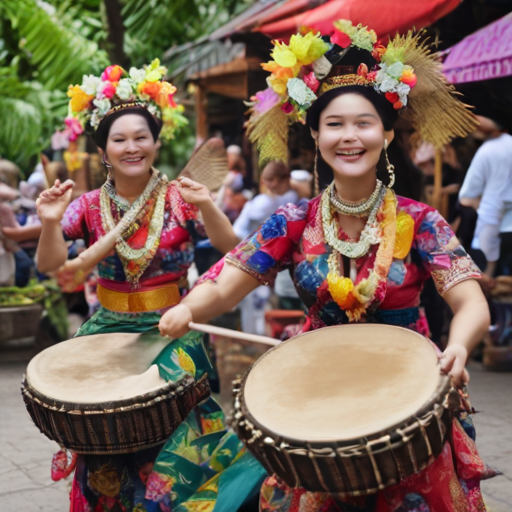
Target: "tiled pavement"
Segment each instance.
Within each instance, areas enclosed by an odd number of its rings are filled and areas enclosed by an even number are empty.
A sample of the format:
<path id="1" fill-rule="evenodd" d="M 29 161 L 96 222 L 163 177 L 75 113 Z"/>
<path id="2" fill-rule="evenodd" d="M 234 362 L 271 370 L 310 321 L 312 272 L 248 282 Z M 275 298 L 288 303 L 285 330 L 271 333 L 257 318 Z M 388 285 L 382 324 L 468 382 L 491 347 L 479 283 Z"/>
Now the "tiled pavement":
<path id="1" fill-rule="evenodd" d="M 4 357 L 0 362 L 0 512 L 66 512 L 68 508 L 68 484 L 64 482 L 53 483 L 50 477 L 50 462 L 56 445 L 39 433 L 29 419 L 20 395 L 20 383 L 26 364 L 25 362 L 6 362 Z M 478 364 L 472 363 L 471 368 L 472 379 L 470 389 L 473 404 L 476 409 L 482 411 L 475 419 L 477 429 L 479 451 L 486 461 L 502 471 L 504 475 L 482 484 L 486 501 L 490 512 L 512 512 L 512 374 L 484 372 Z"/>

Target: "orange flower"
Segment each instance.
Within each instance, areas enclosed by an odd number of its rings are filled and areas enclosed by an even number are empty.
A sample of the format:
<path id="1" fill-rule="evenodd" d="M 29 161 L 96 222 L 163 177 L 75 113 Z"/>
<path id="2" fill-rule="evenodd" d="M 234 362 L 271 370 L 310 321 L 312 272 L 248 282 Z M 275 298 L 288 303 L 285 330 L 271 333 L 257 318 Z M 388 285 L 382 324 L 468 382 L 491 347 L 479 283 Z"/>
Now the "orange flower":
<path id="1" fill-rule="evenodd" d="M 124 71 L 120 66 L 116 65 L 110 65 L 112 66 L 108 66 L 102 74 L 101 77 L 103 81 L 118 82 L 121 76 Z"/>
<path id="2" fill-rule="evenodd" d="M 373 59 L 374 57 L 376 61 L 379 62 L 381 61 L 382 57 L 386 52 L 387 48 L 382 45 L 378 45 L 376 46 L 375 46 L 373 51 L 372 53 Z"/>
<path id="3" fill-rule="evenodd" d="M 68 89 L 67 95 L 71 98 L 70 103 L 71 108 L 73 112 L 77 113 L 82 111 L 86 108 L 94 97 L 95 96 L 86 94 L 84 90 L 78 85 L 72 86 L 70 85 Z"/>
<path id="4" fill-rule="evenodd" d="M 168 106 L 172 106 L 173 101 L 172 96 L 176 91 L 176 87 L 167 82 L 162 82 L 160 90 L 155 100 L 159 107 L 163 109 Z"/>
<path id="5" fill-rule="evenodd" d="M 298 70 L 294 69 L 298 66 L 290 67 L 282 67 L 278 65 L 275 61 L 269 61 L 269 62 L 261 64 L 262 68 L 267 71 L 273 74 L 276 79 L 284 80 L 286 81 L 291 78 L 293 78 L 298 74 Z"/>
<path id="6" fill-rule="evenodd" d="M 402 83 L 403 83 L 407 85 L 412 88 L 416 85 L 417 81 L 417 77 L 412 69 L 411 70 L 405 69 L 407 70 L 404 70 L 400 79 Z"/>
<path id="7" fill-rule="evenodd" d="M 156 102 L 162 87 L 162 82 L 142 82 L 138 87 L 140 92 L 147 95 Z"/>

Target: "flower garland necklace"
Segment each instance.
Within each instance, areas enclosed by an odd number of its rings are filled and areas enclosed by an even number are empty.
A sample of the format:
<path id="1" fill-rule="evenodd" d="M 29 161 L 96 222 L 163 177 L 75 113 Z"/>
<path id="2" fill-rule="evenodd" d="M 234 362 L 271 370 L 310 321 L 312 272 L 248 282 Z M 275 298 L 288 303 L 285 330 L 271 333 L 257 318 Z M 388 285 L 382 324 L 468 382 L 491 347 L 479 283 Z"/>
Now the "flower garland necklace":
<path id="1" fill-rule="evenodd" d="M 378 243 L 381 241 L 379 223 L 377 221 L 377 214 L 382 201 L 382 190 L 380 194 L 380 200 L 375 201 L 364 228 L 361 233 L 359 241 L 353 242 L 343 241 L 338 238 L 338 233 L 339 229 L 338 224 L 331 211 L 331 196 L 334 183 L 331 183 L 323 193 L 321 202 L 322 222 L 325 238 L 328 244 L 338 252 L 352 259 L 356 259 L 368 253 L 370 246 Z"/>
<path id="2" fill-rule="evenodd" d="M 387 277 L 393 258 L 396 235 L 396 198 L 394 192 L 390 189 L 385 190 L 384 200 L 377 202 L 378 206 L 375 215 L 379 212 L 382 218 L 376 225 L 376 231 L 379 238 L 380 244 L 375 257 L 374 267 L 370 270 L 367 278 L 362 279 L 356 286 L 350 278 L 340 276 L 339 267 L 339 255 L 344 253 L 337 249 L 345 249 L 346 246 L 340 246 L 337 231 L 334 239 L 332 235 L 333 224 L 337 225 L 329 206 L 330 191 L 328 186 L 322 196 L 322 223 L 326 242 L 334 249 L 328 259 L 329 271 L 327 277 L 328 289 L 333 299 L 347 315 L 350 322 L 359 321 L 362 315 L 366 313 L 372 302 L 378 289 L 386 283 Z M 361 239 L 367 227 L 368 223 L 361 234 Z"/>
<path id="3" fill-rule="evenodd" d="M 152 175 L 142 194 L 137 199 L 123 217 L 128 226 L 132 226 L 141 213 L 146 209 L 154 204 L 148 229 L 146 240 L 142 248 L 136 249 L 130 246 L 124 238 L 129 238 L 134 234 L 129 230 L 125 231 L 116 244 L 116 251 L 122 262 L 127 281 L 134 287 L 138 287 L 139 280 L 155 255 L 159 245 L 164 219 L 165 203 L 168 182 L 166 176 L 160 176 L 157 170 L 152 168 Z M 100 195 L 100 204 L 103 228 L 106 234 L 116 226 L 112 213 L 112 202 L 108 190 L 114 188 L 110 182 L 106 182 L 101 188 Z"/>

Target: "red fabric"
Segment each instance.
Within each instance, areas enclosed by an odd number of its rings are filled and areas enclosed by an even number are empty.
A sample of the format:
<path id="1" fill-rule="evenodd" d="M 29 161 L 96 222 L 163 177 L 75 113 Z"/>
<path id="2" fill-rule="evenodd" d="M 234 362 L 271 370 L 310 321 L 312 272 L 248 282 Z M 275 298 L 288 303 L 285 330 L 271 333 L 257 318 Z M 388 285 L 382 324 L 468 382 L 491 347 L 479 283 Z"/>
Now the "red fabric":
<path id="1" fill-rule="evenodd" d="M 420 29 L 430 25 L 450 12 L 460 5 L 460 0 L 429 0 L 410 2 L 405 7 L 404 0 L 331 0 L 323 5 L 300 14 L 274 22 L 268 23 L 254 29 L 267 35 L 272 38 L 286 41 L 303 26 L 317 30 L 326 35 L 332 34 L 335 30 L 332 22 L 339 19 L 350 19 L 354 25 L 362 23 L 375 31 L 381 40 L 396 33 L 404 33 L 413 28 Z"/>

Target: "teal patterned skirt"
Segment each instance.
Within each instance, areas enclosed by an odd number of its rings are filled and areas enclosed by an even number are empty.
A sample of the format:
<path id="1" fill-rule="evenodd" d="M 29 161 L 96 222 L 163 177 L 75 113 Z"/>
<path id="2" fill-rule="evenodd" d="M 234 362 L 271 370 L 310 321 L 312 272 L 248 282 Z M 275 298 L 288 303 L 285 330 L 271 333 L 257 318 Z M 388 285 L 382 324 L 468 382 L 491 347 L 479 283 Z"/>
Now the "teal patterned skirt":
<path id="1" fill-rule="evenodd" d="M 113 455 L 79 455 L 76 459 L 75 473 L 71 493 L 71 512 L 104 512 L 109 511 L 162 512 L 234 512 L 255 498 L 266 474 L 260 464 L 246 451 L 234 433 L 226 427 L 224 412 L 211 396 L 196 407 L 163 445 L 129 454 Z M 193 331 L 180 338 L 171 341 L 153 362 L 159 366 L 160 376 L 168 381 L 176 382 L 188 374 L 198 379 L 213 370 L 202 340 L 202 334 Z M 123 314 L 100 308 L 78 331 L 77 336 L 122 332 L 148 332 L 148 336 L 159 335 L 155 327 L 160 319 L 160 313 Z"/>

